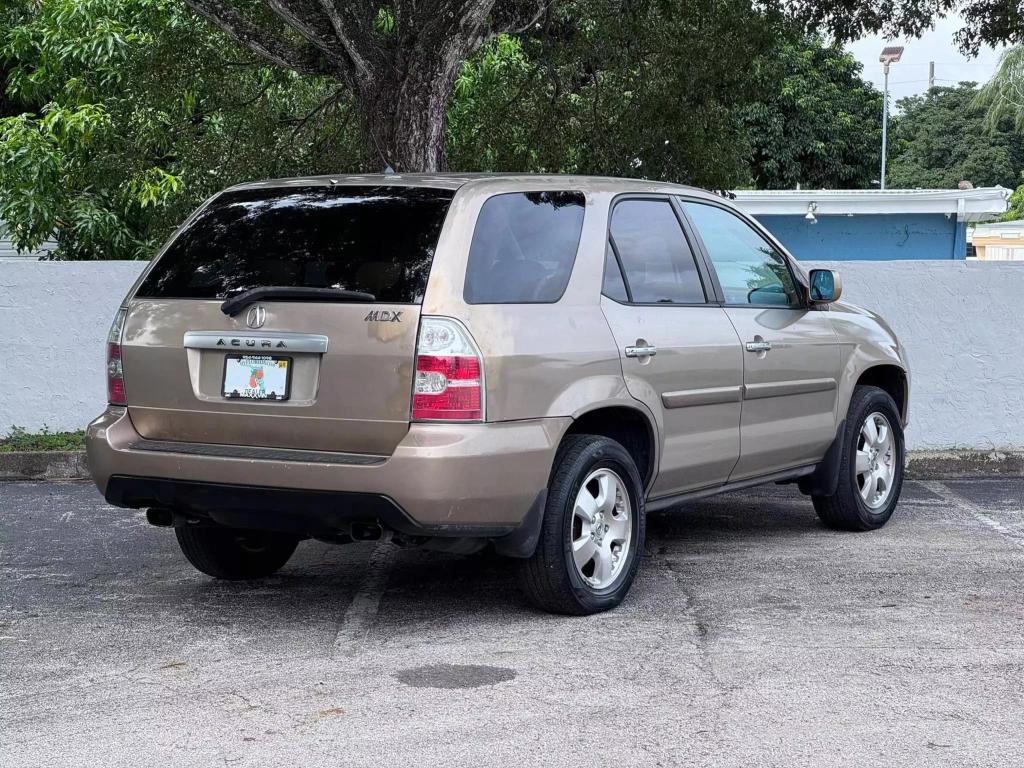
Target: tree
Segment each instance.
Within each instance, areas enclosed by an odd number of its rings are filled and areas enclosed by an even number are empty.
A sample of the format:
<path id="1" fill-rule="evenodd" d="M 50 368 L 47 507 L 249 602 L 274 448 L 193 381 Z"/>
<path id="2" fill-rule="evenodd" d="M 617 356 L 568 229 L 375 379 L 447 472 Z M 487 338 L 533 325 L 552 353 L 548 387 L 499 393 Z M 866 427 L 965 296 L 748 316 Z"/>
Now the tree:
<path id="1" fill-rule="evenodd" d="M 523 32 L 546 20 L 553 0 L 259 0 L 185 0 L 188 4 L 264 58 L 299 72 L 330 77 L 347 86 L 359 110 L 369 143 L 382 162 L 401 170 L 436 171 L 447 167 L 445 152 L 446 112 L 462 63 L 484 44 L 501 34 Z M 907 0 L 879 3 L 875 0 L 770 0 L 757 6 L 768 17 L 786 14 L 841 43 L 878 30 L 919 34 L 939 15 L 960 8 L 974 23 L 963 32 L 962 43 L 967 49 L 988 41 L 1024 39 L 1024 25 L 1015 0 Z M 647 8 L 672 8 L 675 0 L 591 0 L 574 4 L 587 13 L 608 13 L 628 18 Z"/>
<path id="2" fill-rule="evenodd" d="M 1001 56 L 998 70 L 987 84 L 980 90 L 974 103 L 975 106 L 986 109 L 985 120 L 985 127 L 991 131 L 995 131 L 1008 120 L 1012 120 L 1015 130 L 1024 134 L 1024 45 L 1007 49 Z"/>
<path id="3" fill-rule="evenodd" d="M 994 132 L 985 131 L 983 111 L 973 106 L 977 93 L 975 83 L 962 83 L 955 87 L 934 87 L 925 95 L 901 99 L 898 103 L 899 115 L 891 132 L 893 154 L 891 159 L 888 182 L 893 187 L 955 189 L 960 181 L 967 180 L 978 186 L 1002 185 L 1012 188 L 1018 184 L 1024 163 L 1024 137 L 1014 131 L 1011 123 L 1006 121 L 997 126 Z"/>
<path id="4" fill-rule="evenodd" d="M 463 62 L 485 42 L 500 34 L 523 31 L 539 21 L 551 0 L 394 0 L 388 4 L 366 0 L 268 0 L 264 3 L 223 0 L 185 0 L 188 4 L 254 52 L 275 63 L 305 74 L 330 77 L 344 84 L 357 104 L 369 144 L 380 158 L 380 163 L 401 170 L 433 171 L 445 169 L 445 116 L 456 79 Z"/>
<path id="5" fill-rule="evenodd" d="M 351 101 L 332 79 L 307 77 L 250 59 L 229 40 L 174 0 L 32 0 L 7 17 L 9 24 L 0 35 L 0 65 L 6 72 L 4 116 L 0 114 L 0 212 L 17 247 L 30 250 L 50 236 L 58 240 L 58 258 L 149 258 L 159 243 L 204 198 L 227 185 L 252 178 L 362 169 L 367 165 Z"/>
<path id="6" fill-rule="evenodd" d="M 636 3 L 621 7 L 607 2 L 563 3 L 551 10 L 538 34 L 493 41 L 465 65 L 458 80 L 450 113 L 450 149 L 452 166 L 464 170 L 498 171 L 505 170 L 635 176 L 676 180 L 721 189 L 746 181 L 748 142 L 736 110 L 756 95 L 759 84 L 749 76 L 754 60 L 773 46 L 774 28 L 767 18 L 751 10 L 748 0 L 675 0 L 664 3 Z"/>
<path id="7" fill-rule="evenodd" d="M 1004 221 L 1013 221 L 1024 220 L 1024 185 L 1021 185 L 1011 194 L 1008 200 L 1009 207 L 1007 211 L 1001 218 Z"/>
<path id="8" fill-rule="evenodd" d="M 792 41 L 781 38 L 780 44 L 758 59 L 756 72 L 761 98 L 741 111 L 752 145 L 751 169 L 752 181 L 757 188 L 768 189 L 792 188 L 799 184 L 811 188 L 867 188 L 877 176 L 881 127 L 882 93 L 860 77 L 862 66 L 838 46 L 827 46 L 815 37 L 800 37 Z"/>

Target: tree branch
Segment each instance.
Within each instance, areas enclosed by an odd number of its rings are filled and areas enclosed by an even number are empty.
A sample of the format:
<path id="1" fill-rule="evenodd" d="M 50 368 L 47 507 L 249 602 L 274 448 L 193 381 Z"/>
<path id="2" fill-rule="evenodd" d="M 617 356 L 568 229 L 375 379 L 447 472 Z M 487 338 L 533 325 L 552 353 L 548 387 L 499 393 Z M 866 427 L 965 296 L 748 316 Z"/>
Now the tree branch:
<path id="1" fill-rule="evenodd" d="M 260 29 L 249 20 L 234 10 L 226 0 L 185 0 L 187 5 L 237 40 L 250 50 L 266 59 L 286 68 L 305 74 L 317 76 L 325 75 L 338 76 L 338 72 L 326 64 L 321 57 L 316 56 L 279 36 L 270 34 Z"/>
<path id="2" fill-rule="evenodd" d="M 500 34 L 521 34 L 539 22 L 554 4 L 555 0 L 515 0 L 511 2 L 505 1 L 494 14 L 493 28 L 489 37 L 493 37 Z"/>
<path id="3" fill-rule="evenodd" d="M 317 14 L 322 15 L 322 10 L 317 7 L 312 7 L 307 3 L 294 0 L 267 0 L 267 4 L 275 14 L 291 27 L 300 33 L 303 37 L 330 57 L 335 63 L 347 61 L 346 53 L 335 36 L 327 18 L 317 19 Z M 316 23 L 322 20 L 322 25 Z"/>
<path id="4" fill-rule="evenodd" d="M 360 81 L 369 81 L 373 76 L 369 62 L 362 54 L 344 20 L 334 0 L 319 0 L 319 4 L 330 21 L 338 40 L 345 51 L 354 69 L 355 75 Z"/>
<path id="5" fill-rule="evenodd" d="M 291 134 L 293 140 L 306 126 L 314 117 L 324 112 L 332 106 L 338 103 L 345 96 L 345 91 L 341 90 L 334 91 L 303 117 L 295 121 L 295 126 Z"/>

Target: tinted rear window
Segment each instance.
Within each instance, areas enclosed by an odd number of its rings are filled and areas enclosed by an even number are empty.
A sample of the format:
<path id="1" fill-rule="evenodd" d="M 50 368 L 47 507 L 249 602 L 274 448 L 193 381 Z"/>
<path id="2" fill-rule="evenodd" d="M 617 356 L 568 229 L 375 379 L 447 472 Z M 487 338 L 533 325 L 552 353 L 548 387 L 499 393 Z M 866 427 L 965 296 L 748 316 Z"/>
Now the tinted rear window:
<path id="1" fill-rule="evenodd" d="M 487 200 L 482 207 L 475 228 L 468 262 L 464 293 L 465 301 L 470 304 L 501 303 L 549 303 L 558 301 L 564 292 L 570 276 L 578 247 L 583 223 L 585 199 L 581 192 L 555 192 L 513 193 L 497 195 Z"/>
<path id="2" fill-rule="evenodd" d="M 453 193 L 433 188 L 325 186 L 240 190 L 222 194 L 175 239 L 139 288 L 138 297 L 218 299 L 252 288 L 270 286 L 333 288 L 369 292 L 380 302 L 421 303 L 437 243 Z"/>

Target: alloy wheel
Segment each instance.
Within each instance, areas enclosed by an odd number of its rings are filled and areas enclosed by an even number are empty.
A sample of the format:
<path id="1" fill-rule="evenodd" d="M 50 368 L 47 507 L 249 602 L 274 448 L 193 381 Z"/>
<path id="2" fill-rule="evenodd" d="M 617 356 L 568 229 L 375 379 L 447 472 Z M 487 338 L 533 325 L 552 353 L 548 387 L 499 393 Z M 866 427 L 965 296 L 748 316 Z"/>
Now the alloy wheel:
<path id="1" fill-rule="evenodd" d="M 573 560 L 578 573 L 586 584 L 595 589 L 604 589 L 613 584 L 620 575 L 629 559 L 632 539 L 632 508 L 626 484 L 612 469 L 601 468 L 590 473 L 582 484 L 575 500 L 571 531 Z"/>
<path id="2" fill-rule="evenodd" d="M 891 494 L 896 470 L 897 454 L 891 425 L 886 416 L 879 412 L 873 412 L 866 417 L 858 436 L 855 471 L 858 489 L 864 503 L 869 509 L 876 510 L 884 506 Z"/>

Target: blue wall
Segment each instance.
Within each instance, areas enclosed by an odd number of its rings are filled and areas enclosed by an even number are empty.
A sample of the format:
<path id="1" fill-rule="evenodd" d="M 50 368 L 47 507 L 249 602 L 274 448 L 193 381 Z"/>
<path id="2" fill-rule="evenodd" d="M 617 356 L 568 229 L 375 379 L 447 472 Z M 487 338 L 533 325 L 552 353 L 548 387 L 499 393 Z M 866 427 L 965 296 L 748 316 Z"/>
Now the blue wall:
<path id="1" fill-rule="evenodd" d="M 836 215 L 818 215 L 816 223 L 808 222 L 802 215 L 792 216 L 761 215 L 756 218 L 781 241 L 794 256 L 801 260 L 874 260 L 919 259 L 946 260 L 966 258 L 966 224 L 957 222 L 955 216 L 947 218 L 945 214 L 863 214 L 854 216 Z"/>

